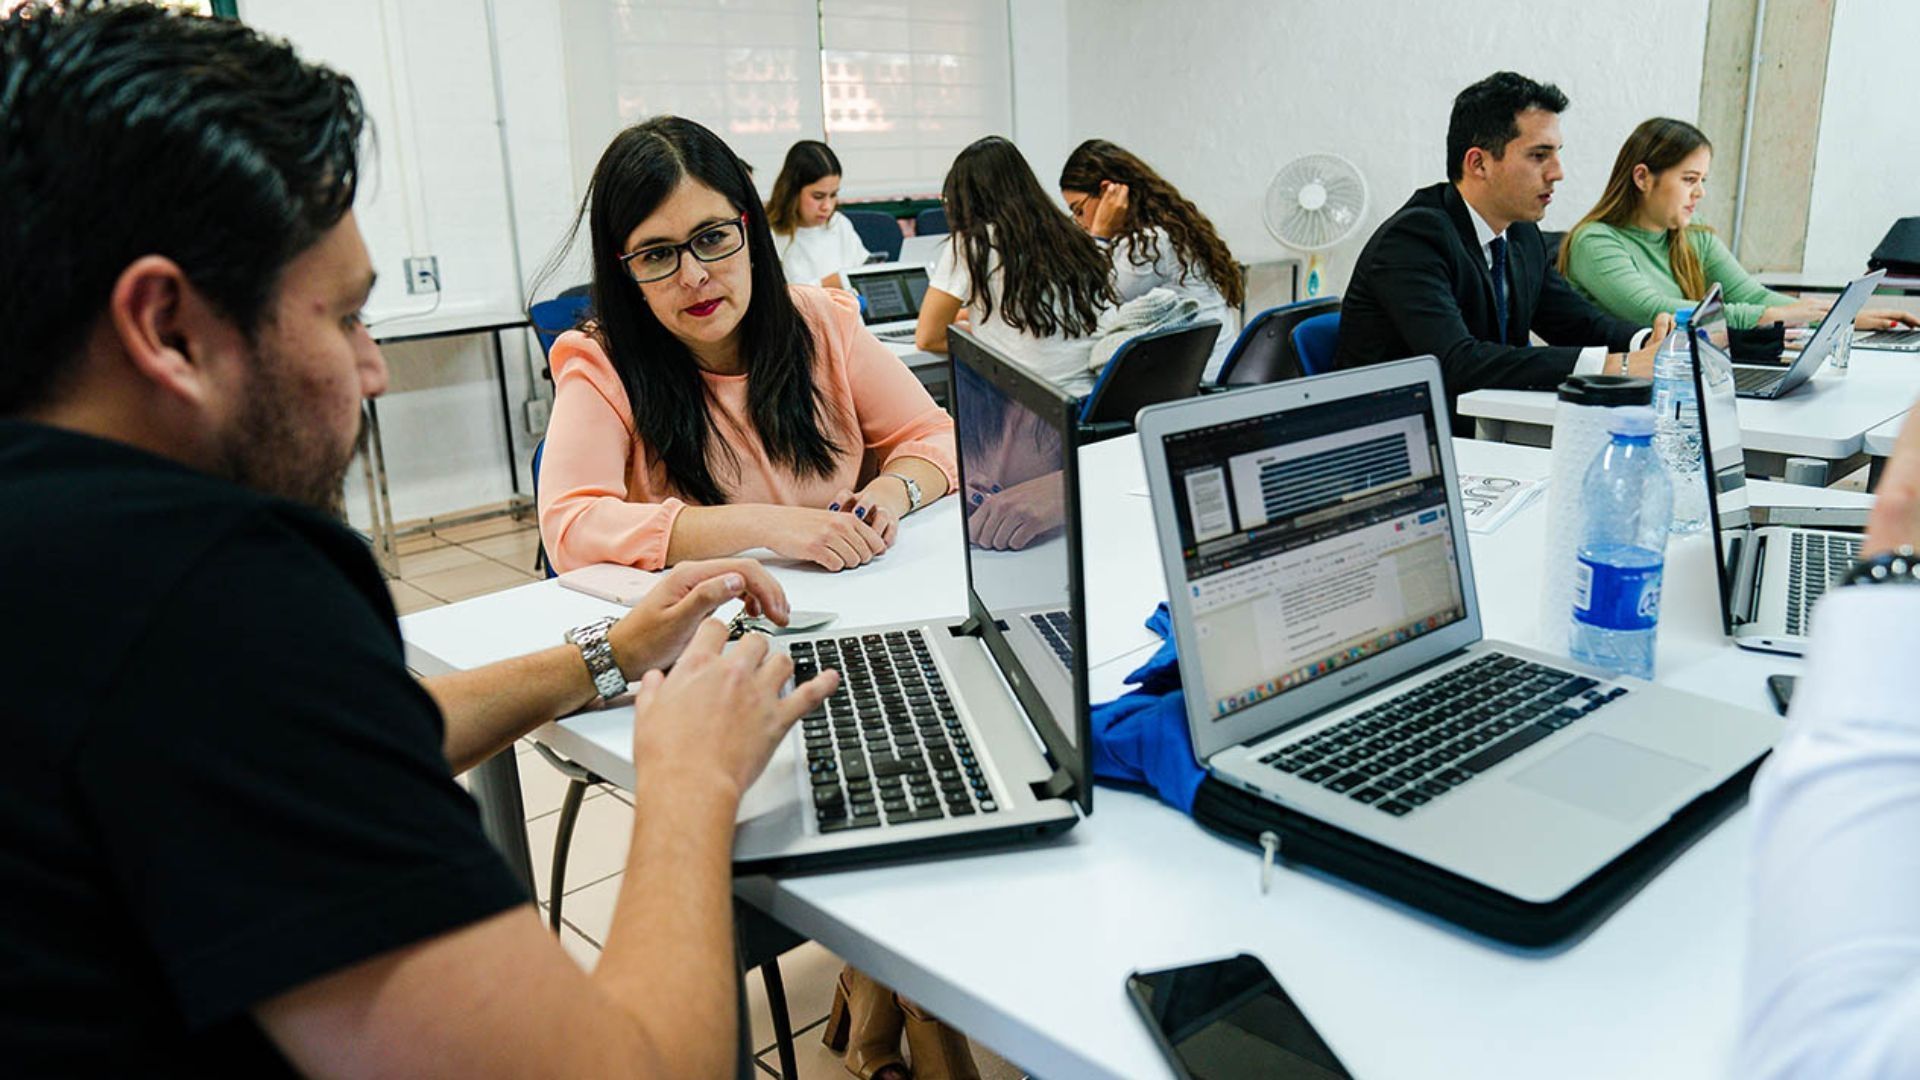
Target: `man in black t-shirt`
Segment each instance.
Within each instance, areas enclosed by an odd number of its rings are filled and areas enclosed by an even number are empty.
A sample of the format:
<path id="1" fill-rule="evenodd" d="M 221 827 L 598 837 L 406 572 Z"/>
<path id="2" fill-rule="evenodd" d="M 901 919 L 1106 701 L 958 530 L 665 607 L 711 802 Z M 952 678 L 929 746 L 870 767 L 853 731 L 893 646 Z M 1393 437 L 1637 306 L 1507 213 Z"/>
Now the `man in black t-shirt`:
<path id="1" fill-rule="evenodd" d="M 363 544 L 319 509 L 336 505 L 365 399 L 384 389 L 387 370 L 357 316 L 373 277 L 352 213 L 361 109 L 352 83 L 235 23 L 80 0 L 58 12 L 32 4 L 0 20 L 0 560 L 0 729 L 9 752 L 0 794 L 0 1063 L 22 1073 L 702 1075 L 732 1071 L 737 1024 L 728 858 L 738 801 L 792 722 L 832 691 L 832 673 L 780 696 L 791 667 L 756 636 L 723 650 L 724 628 L 706 616 L 731 597 L 784 621 L 785 597 L 757 563 L 728 559 L 676 567 L 629 616 L 550 650 L 422 684 L 407 675 L 392 605 Z M 451 778 L 541 723 L 586 705 L 643 671 L 634 707 L 638 802 L 628 870 L 606 949 L 591 976 L 565 957 L 481 833 L 473 805 Z"/>

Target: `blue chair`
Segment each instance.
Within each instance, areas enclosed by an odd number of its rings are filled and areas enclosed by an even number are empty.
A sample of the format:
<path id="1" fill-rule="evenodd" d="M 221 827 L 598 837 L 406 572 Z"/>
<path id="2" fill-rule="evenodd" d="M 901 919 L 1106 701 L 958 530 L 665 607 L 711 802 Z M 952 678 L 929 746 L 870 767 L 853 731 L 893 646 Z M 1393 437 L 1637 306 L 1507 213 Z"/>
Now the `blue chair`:
<path id="1" fill-rule="evenodd" d="M 578 327 L 590 309 L 590 285 L 578 285 L 565 290 L 555 298 L 533 304 L 529 310 L 529 320 L 539 342 L 543 357 L 550 353 L 552 346 L 559 335 Z"/>
<path id="2" fill-rule="evenodd" d="M 1299 377 L 1305 374 L 1293 344 L 1293 328 L 1311 317 L 1340 310 L 1339 297 L 1323 297 L 1267 309 L 1250 319 L 1224 360 L 1216 381 L 1221 388 L 1261 385 Z"/>
<path id="3" fill-rule="evenodd" d="M 934 207 L 919 211 L 915 218 L 915 235 L 937 235 L 950 232 L 945 207 Z"/>
<path id="4" fill-rule="evenodd" d="M 1294 327 L 1292 337 L 1294 350 L 1306 375 L 1318 375 L 1332 370 L 1337 346 L 1340 314 L 1337 310 L 1307 318 Z"/>
<path id="5" fill-rule="evenodd" d="M 888 261 L 897 261 L 904 242 L 904 235 L 896 218 L 889 214 L 878 211 L 841 208 L 840 212 L 851 222 L 865 247 L 871 252 L 885 253 Z"/>
<path id="6" fill-rule="evenodd" d="M 538 502 L 539 478 L 544 449 L 544 437 L 537 442 L 532 454 L 531 471 L 532 489 L 536 507 Z M 544 541 L 541 539 L 536 554 L 536 567 L 543 570 L 547 578 L 552 578 L 557 576 L 544 549 Z"/>
<path id="7" fill-rule="evenodd" d="M 1200 381 L 1220 330 L 1220 322 L 1208 320 L 1142 334 L 1126 341 L 1105 366 L 1090 393 L 1083 399 L 1079 419 L 1083 444 L 1131 432 L 1135 415 L 1146 406 L 1193 397 L 1200 392 Z"/>

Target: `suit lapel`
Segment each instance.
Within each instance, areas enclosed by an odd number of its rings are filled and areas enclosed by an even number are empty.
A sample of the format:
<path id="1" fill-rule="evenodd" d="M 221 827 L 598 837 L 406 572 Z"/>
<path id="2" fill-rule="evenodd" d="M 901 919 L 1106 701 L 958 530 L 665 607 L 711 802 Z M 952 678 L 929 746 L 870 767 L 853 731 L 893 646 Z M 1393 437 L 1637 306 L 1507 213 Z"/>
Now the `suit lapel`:
<path id="1" fill-rule="evenodd" d="M 1490 270 L 1482 253 L 1479 238 L 1471 217 L 1472 212 L 1452 183 L 1445 183 L 1442 195 L 1447 215 L 1460 237 L 1471 264 L 1478 273 L 1483 313 L 1490 336 L 1497 323 Z M 1511 289 L 1509 293 L 1509 327 L 1514 326 Z M 1509 260 L 1512 256 L 1512 245 L 1508 244 Z"/>

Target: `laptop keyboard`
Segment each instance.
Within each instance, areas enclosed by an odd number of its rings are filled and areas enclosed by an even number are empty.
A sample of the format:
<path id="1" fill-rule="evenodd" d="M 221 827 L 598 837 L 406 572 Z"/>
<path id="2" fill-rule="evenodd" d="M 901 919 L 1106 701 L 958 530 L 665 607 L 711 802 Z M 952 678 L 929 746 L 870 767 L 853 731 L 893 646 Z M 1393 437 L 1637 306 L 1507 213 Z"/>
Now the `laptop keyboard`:
<path id="1" fill-rule="evenodd" d="M 914 342 L 916 334 L 916 327 L 907 327 L 892 330 L 876 331 L 874 335 L 884 341 L 905 343 Z"/>
<path id="2" fill-rule="evenodd" d="M 1049 646 L 1064 666 L 1072 669 L 1073 655 L 1070 640 L 1072 626 L 1070 613 L 1065 611 L 1029 613 L 1028 618 L 1034 629 Z"/>
<path id="3" fill-rule="evenodd" d="M 1879 330 L 1855 339 L 1854 343 L 1865 347 L 1878 348 L 1898 347 L 1903 348 L 1920 348 L 1920 329 L 1909 329 L 1905 330 Z"/>
<path id="4" fill-rule="evenodd" d="M 1605 687 L 1592 678 L 1499 653 L 1490 653 L 1435 680 L 1262 757 L 1261 762 L 1396 817 L 1412 813 L 1628 692 L 1625 687 Z"/>
<path id="5" fill-rule="evenodd" d="M 1792 553 L 1787 597 L 1786 628 L 1789 635 L 1805 635 L 1810 610 L 1832 581 L 1845 571 L 1859 554 L 1860 542 L 1857 538 L 1816 533 L 1796 532 L 1792 534 Z"/>
<path id="6" fill-rule="evenodd" d="M 1737 391 L 1751 392 L 1764 391 L 1784 379 L 1784 371 L 1765 368 L 1734 367 L 1734 380 Z"/>
<path id="7" fill-rule="evenodd" d="M 804 682 L 826 667 L 839 670 L 844 680 L 824 704 L 801 718 L 815 818 L 822 833 L 997 812 L 998 806 L 920 630 L 907 630 L 791 643 L 795 682 Z"/>

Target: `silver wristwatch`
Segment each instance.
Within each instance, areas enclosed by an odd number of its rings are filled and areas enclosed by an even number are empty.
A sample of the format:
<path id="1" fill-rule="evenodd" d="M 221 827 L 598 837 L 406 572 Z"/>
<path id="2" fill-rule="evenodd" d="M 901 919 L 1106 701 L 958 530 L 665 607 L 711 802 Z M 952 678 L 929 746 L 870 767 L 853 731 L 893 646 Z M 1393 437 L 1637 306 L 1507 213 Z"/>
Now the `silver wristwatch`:
<path id="1" fill-rule="evenodd" d="M 564 639 L 580 649 L 602 703 L 626 693 L 628 687 L 627 680 L 617 664 L 607 632 L 616 622 L 616 618 L 608 617 L 568 630 Z"/>
<path id="2" fill-rule="evenodd" d="M 917 511 L 922 504 L 923 498 L 920 486 L 911 478 L 904 474 L 896 472 L 886 472 L 881 474 L 901 480 L 906 487 L 909 499 L 909 504 L 908 514 Z"/>

